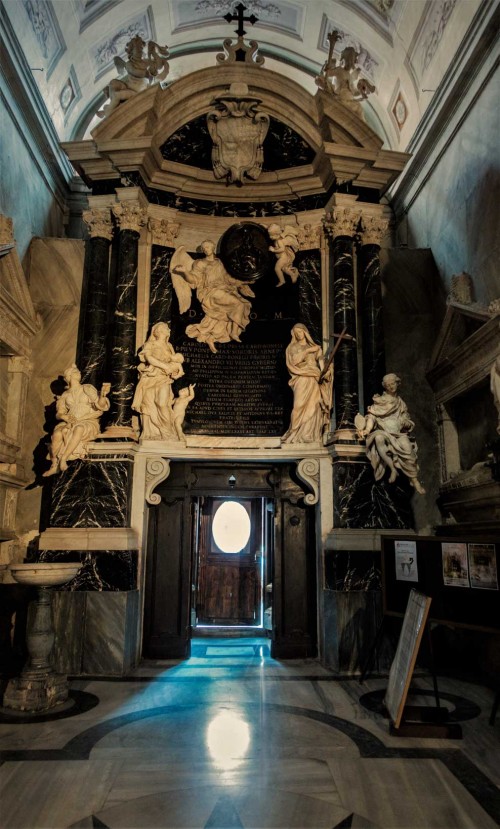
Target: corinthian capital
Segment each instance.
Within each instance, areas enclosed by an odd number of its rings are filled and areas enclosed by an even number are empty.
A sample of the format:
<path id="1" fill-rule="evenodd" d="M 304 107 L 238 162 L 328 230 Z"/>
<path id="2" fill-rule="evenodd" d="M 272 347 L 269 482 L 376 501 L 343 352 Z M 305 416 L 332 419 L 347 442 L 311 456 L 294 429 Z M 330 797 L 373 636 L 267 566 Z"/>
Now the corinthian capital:
<path id="1" fill-rule="evenodd" d="M 141 228 L 146 224 L 147 216 L 146 209 L 142 207 L 139 202 L 125 201 L 114 205 L 111 208 L 120 230 L 131 230 L 139 233 Z"/>
<path id="2" fill-rule="evenodd" d="M 155 244 L 166 247 L 173 247 L 175 243 L 175 239 L 180 231 L 180 224 L 177 222 L 173 222 L 166 219 L 159 219 L 150 217 L 148 223 L 148 227 L 152 235 L 152 243 Z"/>
<path id="3" fill-rule="evenodd" d="M 374 244 L 380 246 L 382 240 L 388 233 L 390 221 L 387 218 L 379 216 L 371 216 L 367 217 L 363 216 L 361 223 L 361 241 L 362 245 Z"/>
<path id="4" fill-rule="evenodd" d="M 91 238 L 102 238 L 110 241 L 112 239 L 113 229 L 111 214 L 109 208 L 91 209 L 83 211 L 82 216 L 83 220 L 87 226 Z"/>
<path id="5" fill-rule="evenodd" d="M 353 210 L 348 207 L 335 207 L 331 213 L 327 215 L 324 221 L 325 230 L 332 239 L 341 236 L 353 237 L 356 233 L 361 215 L 361 210 Z"/>

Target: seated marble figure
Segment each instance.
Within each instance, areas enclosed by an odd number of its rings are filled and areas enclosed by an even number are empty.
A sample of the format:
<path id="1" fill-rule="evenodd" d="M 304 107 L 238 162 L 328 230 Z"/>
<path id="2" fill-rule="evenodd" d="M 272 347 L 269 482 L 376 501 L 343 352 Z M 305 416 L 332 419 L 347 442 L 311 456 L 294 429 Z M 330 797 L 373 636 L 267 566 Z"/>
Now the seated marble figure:
<path id="1" fill-rule="evenodd" d="M 384 476 L 387 469 L 390 473 L 388 483 L 394 483 L 400 471 L 408 477 L 411 484 L 419 494 L 425 494 L 425 490 L 418 479 L 419 469 L 417 462 L 417 444 L 408 436 L 414 430 L 414 423 L 410 418 L 407 406 L 398 393 L 401 380 L 396 374 L 390 373 L 383 377 L 382 384 L 384 391 L 381 395 L 374 395 L 372 405 L 368 406 L 366 417 L 360 414 L 356 415 L 355 424 L 360 439 L 366 438 L 366 453 L 374 471 L 375 480 L 380 481 Z"/>
<path id="2" fill-rule="evenodd" d="M 61 422 L 57 424 L 53 432 L 48 456 L 51 462 L 50 468 L 43 474 L 47 477 L 66 470 L 68 461 L 87 456 L 87 444 L 96 438 L 100 433 L 99 420 L 102 414 L 109 409 L 110 405 L 107 396 L 111 387 L 109 383 L 104 383 L 99 393 L 93 385 L 81 383 L 81 373 L 74 363 L 63 374 L 68 388 L 56 399 L 56 418 Z"/>

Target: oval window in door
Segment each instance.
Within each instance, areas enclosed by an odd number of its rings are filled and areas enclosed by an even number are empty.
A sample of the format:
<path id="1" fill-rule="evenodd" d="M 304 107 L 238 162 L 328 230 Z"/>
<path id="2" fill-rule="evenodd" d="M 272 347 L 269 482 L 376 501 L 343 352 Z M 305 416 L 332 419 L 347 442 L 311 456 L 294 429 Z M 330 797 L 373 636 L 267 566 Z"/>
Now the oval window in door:
<path id="1" fill-rule="evenodd" d="M 236 501 L 225 501 L 218 508 L 213 519 L 212 528 L 212 533 L 214 541 L 221 551 L 225 553 L 237 553 L 244 549 L 250 539 L 251 525 L 250 518 L 247 511 L 244 506 Z"/>

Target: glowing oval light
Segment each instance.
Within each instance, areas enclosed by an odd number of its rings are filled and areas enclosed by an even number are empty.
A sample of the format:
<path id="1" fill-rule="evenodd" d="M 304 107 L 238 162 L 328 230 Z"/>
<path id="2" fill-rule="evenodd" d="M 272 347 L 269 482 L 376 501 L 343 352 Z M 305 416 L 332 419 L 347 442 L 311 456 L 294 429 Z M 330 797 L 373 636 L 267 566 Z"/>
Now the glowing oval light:
<path id="1" fill-rule="evenodd" d="M 214 540 L 221 551 L 225 553 L 236 553 L 242 550 L 248 542 L 250 536 L 251 524 L 249 516 L 242 504 L 234 501 L 225 501 L 217 510 L 214 517 L 212 525 L 212 532 Z"/>
<path id="2" fill-rule="evenodd" d="M 206 743 L 213 762 L 219 768 L 223 770 L 232 770 L 240 765 L 248 750 L 250 742 L 250 734 L 249 725 L 235 713 L 226 710 L 216 715 L 209 724 L 206 733 Z"/>

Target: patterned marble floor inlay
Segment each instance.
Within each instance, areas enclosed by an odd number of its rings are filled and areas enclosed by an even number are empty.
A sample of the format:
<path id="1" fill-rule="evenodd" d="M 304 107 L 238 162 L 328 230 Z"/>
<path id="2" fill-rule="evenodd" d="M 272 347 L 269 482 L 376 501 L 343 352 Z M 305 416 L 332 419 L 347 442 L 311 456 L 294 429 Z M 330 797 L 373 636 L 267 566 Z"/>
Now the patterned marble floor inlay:
<path id="1" fill-rule="evenodd" d="M 135 674 L 124 679 L 82 678 L 72 680 L 72 693 L 99 699 L 94 708 L 81 706 L 77 716 L 26 723 L 0 722 L 0 793 L 3 829 L 314 829 L 493 829 L 500 824 L 500 726 L 487 723 L 494 691 L 463 681 L 439 678 L 443 700 L 462 718 L 464 738 L 460 741 L 392 737 L 379 708 L 386 680 L 373 676 L 362 685 L 354 678 L 336 677 L 314 660 L 276 661 L 269 656 L 269 643 L 262 638 L 221 639 L 194 639 L 190 660 L 142 663 Z M 432 680 L 421 673 L 415 680 L 416 693 L 432 702 Z"/>

